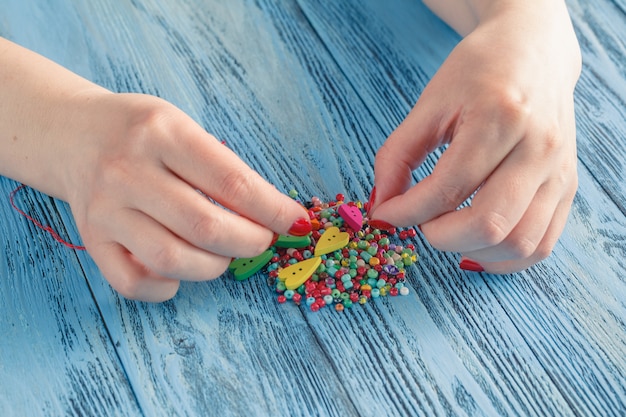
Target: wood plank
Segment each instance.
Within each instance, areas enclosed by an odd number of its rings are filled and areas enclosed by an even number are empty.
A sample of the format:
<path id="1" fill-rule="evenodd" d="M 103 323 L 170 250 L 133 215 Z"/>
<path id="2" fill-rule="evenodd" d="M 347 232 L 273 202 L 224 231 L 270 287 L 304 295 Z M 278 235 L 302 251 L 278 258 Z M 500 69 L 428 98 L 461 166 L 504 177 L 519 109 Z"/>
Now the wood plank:
<path id="1" fill-rule="evenodd" d="M 623 176 L 610 162 L 625 150 L 622 141 L 598 154 L 583 149 L 581 159 L 584 167 L 590 166 L 594 171 L 582 170 L 580 192 L 567 230 L 551 260 L 529 271 L 506 278 L 489 277 L 485 282 L 548 373 L 549 378 L 574 412 L 594 414 L 617 413 L 624 409 L 626 394 L 623 387 L 626 341 L 624 330 L 626 296 L 623 277 L 625 266 L 622 259 L 612 254 L 624 251 L 625 223 L 621 204 L 625 199 L 623 179 L 616 187 L 610 187 Z M 418 42 L 416 33 L 425 29 L 436 43 L 440 37 L 453 43 L 457 36 L 447 34 L 447 29 L 431 31 L 426 19 L 423 5 L 401 1 L 388 4 L 355 2 L 347 8 L 345 2 L 339 8 L 334 2 L 312 2 L 301 0 L 301 4 L 307 16 L 349 79 L 353 81 L 365 102 L 379 107 L 387 104 L 408 106 L 410 102 L 390 102 L 377 92 L 395 88 L 404 89 L 404 94 L 417 98 L 424 83 L 416 83 L 419 68 L 424 66 L 424 42 Z M 590 96 L 608 99 L 601 104 L 614 135 L 623 136 L 626 129 L 624 118 L 614 111 L 626 95 L 620 90 L 624 80 L 608 77 L 610 89 L 584 94 L 585 84 L 580 87 L 577 100 L 583 102 Z M 585 120 L 580 128 L 582 143 L 593 141 L 595 130 L 589 131 L 587 127 L 593 123 L 579 110 L 579 119 Z M 602 62 L 604 75 L 623 67 L 623 56 L 616 53 L 611 62 Z M 379 65 L 366 65 L 383 49 L 391 56 L 400 57 L 401 63 L 384 59 L 375 60 Z M 471 303 L 453 282 L 448 297 L 459 293 L 464 306 Z M 401 119 L 385 120 L 373 110 L 381 126 L 395 126 Z M 609 224 L 610 232 L 599 235 L 589 228 L 604 227 Z M 583 80 L 589 78 L 589 68 L 596 68 L 596 61 L 587 65 Z M 605 13 L 611 8 L 597 5 L 592 9 Z M 596 182 L 599 177 L 612 179 L 607 185 Z M 490 360 L 496 362 L 501 349 L 494 351 Z M 545 340 L 542 335 L 559 335 L 555 340 Z M 561 290 L 567 303 L 553 294 Z M 595 242 L 581 250 L 580 244 L 586 241 Z M 603 195 L 608 186 L 612 190 L 608 199 Z M 596 41 L 595 48 L 601 52 L 604 45 Z M 405 70 L 392 72 L 389 68 L 395 66 Z M 513 391 L 512 396 L 521 395 L 524 391 Z M 539 403 L 534 410 L 542 410 L 544 406 Z M 600 206 L 602 210 L 600 217 L 595 217 Z M 442 47 L 437 51 L 446 53 L 447 49 Z M 490 340 L 497 335 L 491 334 L 485 339 Z M 613 147 L 620 148 L 612 155 Z"/>
<path id="2" fill-rule="evenodd" d="M 108 331 L 96 306 L 77 259 L 72 251 L 60 245 L 47 234 L 17 214 L 4 200 L 0 206 L 0 245 L 3 255 L 0 261 L 0 394 L 0 412 L 3 416 L 102 415 L 135 416 L 139 411 L 133 392 L 111 342 Z M 29 190 L 23 190 L 15 200 L 22 208 L 41 222 L 63 231 L 64 227 L 51 199 Z M 0 181 L 0 195 L 7 196 L 17 184 L 2 177 Z"/>
<path id="3" fill-rule="evenodd" d="M 69 267 L 73 274 L 83 268 L 139 405 L 144 415 L 199 414 L 236 415 L 240 414 L 307 415 L 320 411 L 328 415 L 468 415 L 611 414 L 623 409 L 624 330 L 625 304 L 622 260 L 609 255 L 625 252 L 623 217 L 583 168 L 581 190 L 567 232 L 551 260 L 526 273 L 503 278 L 462 273 L 455 268 L 455 255 L 438 253 L 420 240 L 416 241 L 423 260 L 411 270 L 413 295 L 354 308 L 341 316 L 330 310 L 314 314 L 292 306 L 277 306 L 261 277 L 243 284 L 225 278 L 204 284 L 184 284 L 175 300 L 156 306 L 122 300 L 103 281 L 88 254 L 78 253 L 80 264 Z M 286 1 L 180 2 L 174 5 L 154 0 L 140 3 L 99 2 L 77 5 L 62 0 L 51 6 L 10 3 L 22 20 L 11 29 L 31 46 L 116 91 L 143 91 L 160 95 L 174 102 L 223 139 L 257 170 L 285 191 L 294 186 L 305 196 L 319 195 L 326 198 L 341 191 L 354 198 L 366 198 L 373 180 L 371 166 L 375 149 L 406 112 L 455 39 L 450 30 L 424 12 L 419 3 L 401 3 L 402 7 L 378 9 L 343 2 L 339 11 L 332 2 L 302 5 L 305 13 Z M 420 21 L 411 45 L 426 45 L 422 55 L 408 58 L 394 48 L 394 30 L 410 31 L 411 27 L 385 24 L 398 15 Z M 57 207 L 73 239 L 78 237 L 66 206 Z M 65 26 L 60 34 L 51 37 L 45 23 L 51 20 Z M 362 25 L 370 30 L 368 37 L 345 37 Z M 346 41 L 344 50 L 330 44 L 329 34 Z M 89 315 L 84 308 L 68 315 L 75 321 Z M 370 63 L 374 57 L 388 64 L 380 71 Z M 46 380 L 29 389 L 48 390 Z M 26 363 L 30 359 L 20 351 L 17 360 Z M 417 175 L 424 175 L 431 166 L 427 164 Z"/>

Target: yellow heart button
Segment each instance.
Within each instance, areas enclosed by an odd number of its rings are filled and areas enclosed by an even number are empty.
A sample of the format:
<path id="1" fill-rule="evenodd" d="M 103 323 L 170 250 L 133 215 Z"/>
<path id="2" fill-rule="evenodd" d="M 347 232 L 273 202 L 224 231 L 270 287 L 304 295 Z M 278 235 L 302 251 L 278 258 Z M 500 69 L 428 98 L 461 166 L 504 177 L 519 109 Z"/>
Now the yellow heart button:
<path id="1" fill-rule="evenodd" d="M 315 257 L 299 262 L 281 270 L 277 276 L 280 280 L 285 282 L 285 286 L 287 289 L 294 290 L 304 283 L 317 269 L 321 262 L 321 258 L 317 257 Z"/>
<path id="2" fill-rule="evenodd" d="M 346 232 L 340 232 L 339 228 L 335 227 L 330 227 L 322 234 L 317 243 L 314 252 L 314 256 L 320 256 L 334 251 L 342 248 L 348 245 L 349 241 L 349 234 Z"/>

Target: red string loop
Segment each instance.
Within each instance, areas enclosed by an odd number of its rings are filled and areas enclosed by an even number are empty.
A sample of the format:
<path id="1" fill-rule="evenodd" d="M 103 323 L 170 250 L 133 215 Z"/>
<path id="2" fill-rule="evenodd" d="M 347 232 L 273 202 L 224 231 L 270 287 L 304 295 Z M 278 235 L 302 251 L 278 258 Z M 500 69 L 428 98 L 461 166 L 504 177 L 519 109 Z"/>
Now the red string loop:
<path id="1" fill-rule="evenodd" d="M 46 226 L 42 224 L 38 221 L 23 211 L 15 204 L 15 195 L 21 190 L 27 186 L 23 184 L 14 189 L 10 194 L 10 203 L 14 210 L 30 221 L 36 226 L 41 229 L 47 232 L 58 242 L 64 245 L 69 248 L 77 250 L 86 250 L 85 246 L 77 245 L 71 243 L 66 241 L 50 226 Z"/>

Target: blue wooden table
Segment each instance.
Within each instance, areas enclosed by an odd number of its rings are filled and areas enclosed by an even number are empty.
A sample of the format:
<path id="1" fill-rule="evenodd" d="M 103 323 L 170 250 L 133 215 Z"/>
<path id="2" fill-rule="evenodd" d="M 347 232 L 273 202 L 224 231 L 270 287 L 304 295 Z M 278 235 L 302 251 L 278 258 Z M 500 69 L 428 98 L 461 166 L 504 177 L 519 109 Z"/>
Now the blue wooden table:
<path id="1" fill-rule="evenodd" d="M 12 209 L 7 196 L 18 184 L 3 177 L 0 183 L 0 416 L 167 416 L 328 415 L 332 416 L 487 415 L 626 415 L 626 3 L 622 0 L 568 0 L 584 59 L 583 74 L 576 91 L 580 187 L 565 231 L 550 258 L 527 271 L 503 277 L 459 271 L 458 255 L 435 251 L 418 235 L 413 241 L 422 259 L 408 270 L 411 293 L 405 297 L 387 297 L 339 313 L 328 308 L 314 314 L 303 305 L 278 304 L 262 273 L 243 283 L 226 276 L 208 283 L 184 283 L 175 299 L 158 305 L 125 300 L 112 291 L 87 253 L 63 247 Z M 366 200 L 372 185 L 375 150 L 402 119 L 459 37 L 416 0 L 212 0 L 96 0 L 1 0 L 0 35 L 32 49 L 112 90 L 153 93 L 178 105 L 281 190 L 297 189 L 301 196 L 331 199 L 340 191 L 351 199 Z M 51 226 L 70 242 L 81 243 L 67 205 L 27 188 L 18 194 L 16 203 L 39 221 Z M 432 168 L 436 155 L 415 173 L 420 179 Z"/>

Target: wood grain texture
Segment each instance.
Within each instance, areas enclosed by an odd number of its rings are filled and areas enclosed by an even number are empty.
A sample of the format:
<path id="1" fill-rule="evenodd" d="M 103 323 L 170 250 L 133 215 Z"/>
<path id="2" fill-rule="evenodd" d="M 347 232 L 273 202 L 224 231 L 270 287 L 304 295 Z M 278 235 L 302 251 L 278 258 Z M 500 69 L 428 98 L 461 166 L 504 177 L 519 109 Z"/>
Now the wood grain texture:
<path id="1" fill-rule="evenodd" d="M 0 204 L 3 258 L 0 264 L 0 331 L 8 336 L 0 344 L 0 410 L 2 415 L 344 415 L 374 416 L 439 415 L 623 415 L 626 411 L 626 231 L 623 163 L 625 154 L 624 79 L 626 22 L 623 3 L 603 0 L 573 1 L 569 3 L 585 57 L 585 69 L 576 95 L 579 133 L 580 187 L 567 229 L 550 259 L 523 273 L 500 277 L 459 271 L 455 254 L 439 253 L 418 237 L 415 243 L 422 258 L 410 271 L 411 296 L 381 300 L 340 313 L 328 310 L 314 313 L 293 305 L 277 305 L 261 274 L 242 284 L 227 276 L 208 283 L 184 283 L 174 300 L 156 305 L 126 301 L 112 291 L 86 253 L 67 250 L 14 213 L 8 204 Z M 159 95 L 181 107 L 281 190 L 298 189 L 302 195 L 330 198 L 340 191 L 353 199 L 366 199 L 373 182 L 372 164 L 376 149 L 407 113 L 458 37 L 417 1 L 240 0 L 229 1 L 165 0 L 74 2 L 67 0 L 21 2 L 10 0 L 0 17 L 0 33 L 115 91 L 136 91 Z M 76 242 L 80 240 L 67 205 L 30 191 L 22 201 L 28 209 Z M 434 155 L 416 173 L 416 180 L 429 173 L 438 155 Z M 2 178 L 0 190 L 6 196 L 16 184 Z"/>

